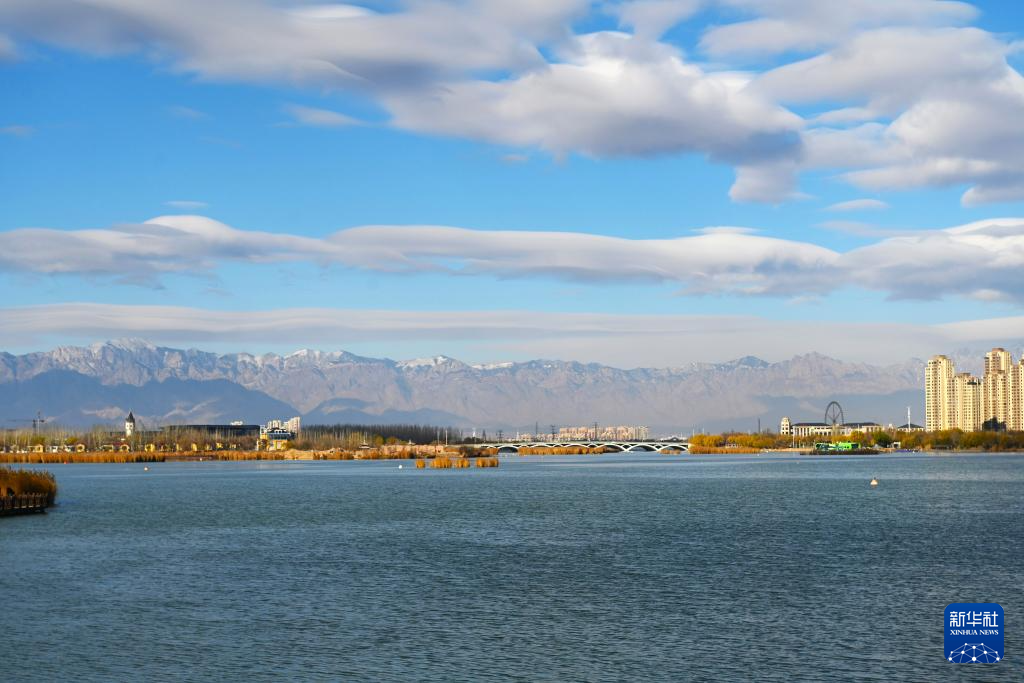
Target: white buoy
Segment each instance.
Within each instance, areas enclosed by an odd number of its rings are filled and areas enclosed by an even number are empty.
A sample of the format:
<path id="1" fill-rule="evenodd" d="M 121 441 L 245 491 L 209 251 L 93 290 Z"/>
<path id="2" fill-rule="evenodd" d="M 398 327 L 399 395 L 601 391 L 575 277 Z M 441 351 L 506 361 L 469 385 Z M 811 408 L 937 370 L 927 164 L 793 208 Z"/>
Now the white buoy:
<path id="1" fill-rule="evenodd" d="M 399 469 L 403 469 L 404 465 L 400 464 L 399 467 Z"/>
<path id="2" fill-rule="evenodd" d="M 870 482 L 870 486 L 873 487 L 877 487 L 879 483 L 877 479 L 875 478 L 873 478 Z"/>
<path id="3" fill-rule="evenodd" d="M 144 471 L 148 472 L 150 467 L 146 466 L 144 467 Z"/>

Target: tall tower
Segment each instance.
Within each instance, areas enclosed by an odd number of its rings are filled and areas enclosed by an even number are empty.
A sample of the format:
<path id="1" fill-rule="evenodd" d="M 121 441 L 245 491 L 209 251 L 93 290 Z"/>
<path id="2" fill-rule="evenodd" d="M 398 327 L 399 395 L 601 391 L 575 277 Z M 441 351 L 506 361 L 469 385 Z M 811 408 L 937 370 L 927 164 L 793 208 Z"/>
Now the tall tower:
<path id="1" fill-rule="evenodd" d="M 786 417 L 781 418 L 779 434 L 783 436 L 788 436 L 792 434 L 792 427 L 790 418 Z"/>
<path id="2" fill-rule="evenodd" d="M 132 411 L 131 410 L 126 418 L 124 425 L 125 437 L 128 438 L 132 437 L 135 431 L 136 422 Z"/>
<path id="3" fill-rule="evenodd" d="M 930 432 L 951 429 L 954 425 L 954 383 L 955 369 L 953 361 L 945 355 L 935 355 L 927 363 L 925 380 L 926 402 L 926 430 Z"/>

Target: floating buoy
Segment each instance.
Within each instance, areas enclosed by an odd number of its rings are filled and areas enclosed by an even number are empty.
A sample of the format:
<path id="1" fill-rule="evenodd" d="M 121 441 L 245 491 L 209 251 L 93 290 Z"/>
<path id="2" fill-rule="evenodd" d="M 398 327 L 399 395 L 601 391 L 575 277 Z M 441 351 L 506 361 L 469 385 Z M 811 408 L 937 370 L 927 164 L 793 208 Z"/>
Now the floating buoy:
<path id="1" fill-rule="evenodd" d="M 401 463 L 398 468 L 401 469 L 403 469 L 404 466 Z"/>
<path id="2" fill-rule="evenodd" d="M 150 467 L 146 466 L 144 467 L 144 471 L 148 472 Z"/>
<path id="3" fill-rule="evenodd" d="M 879 483 L 877 479 L 873 478 L 870 482 L 870 486 L 873 487 L 877 487 Z"/>

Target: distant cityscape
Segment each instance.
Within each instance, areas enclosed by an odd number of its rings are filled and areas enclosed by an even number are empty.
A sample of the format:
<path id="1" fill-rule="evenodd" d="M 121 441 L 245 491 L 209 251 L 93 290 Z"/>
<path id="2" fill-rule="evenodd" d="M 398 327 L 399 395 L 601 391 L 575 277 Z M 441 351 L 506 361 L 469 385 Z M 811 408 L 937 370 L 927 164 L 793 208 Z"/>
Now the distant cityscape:
<path id="1" fill-rule="evenodd" d="M 1024 357 L 1016 365 L 1010 352 L 998 346 L 985 354 L 984 373 L 980 379 L 966 372 L 957 372 L 953 360 L 945 355 L 936 355 L 928 361 L 925 380 L 926 428 L 928 432 L 957 429 L 967 432 L 984 431 L 1024 431 Z"/>
<path id="2" fill-rule="evenodd" d="M 832 401 L 825 408 L 824 420 L 816 421 L 795 421 L 788 416 L 781 417 L 777 435 L 795 440 L 848 437 L 855 441 L 871 435 L 958 430 L 965 432 L 1024 431 L 1024 357 L 1017 362 L 1006 349 L 997 346 L 984 355 L 984 374 L 980 378 L 966 372 L 957 372 L 954 361 L 947 355 L 934 355 L 927 363 L 925 375 L 925 425 L 912 421 L 912 407 L 907 407 L 906 419 L 899 424 L 847 419 L 837 401 Z M 90 444 L 100 450 L 170 450 L 238 449 L 243 443 L 256 450 L 277 450 L 293 447 L 302 430 L 302 418 L 272 419 L 261 425 L 237 421 L 226 424 L 175 424 L 146 430 L 130 411 L 121 431 L 92 430 Z M 603 425 L 596 423 L 566 426 L 550 425 L 546 431 L 538 422 L 533 431 L 494 431 L 490 440 L 485 430 L 478 439 L 476 429 L 466 443 L 494 440 L 524 442 L 575 442 L 580 441 L 639 442 L 651 439 L 650 429 L 644 425 Z M 48 420 L 41 413 L 31 421 L 34 441 L 44 441 L 39 431 Z M 449 443 L 448 431 L 424 427 L 436 442 Z M 5 438 L 2 448 L 21 451 L 29 446 L 14 438 L 10 445 Z M 44 448 L 69 450 L 71 445 L 51 443 Z M 75 448 L 85 447 L 79 440 Z M 670 439 L 686 440 L 684 436 Z M 42 448 L 41 442 L 32 448 Z"/>
<path id="3" fill-rule="evenodd" d="M 918 424 L 908 422 L 898 425 L 893 424 L 883 425 L 873 422 L 802 422 L 792 423 L 789 417 L 783 417 L 780 422 L 779 435 L 784 436 L 792 436 L 796 438 L 844 436 L 849 437 L 856 433 L 869 434 L 877 432 L 918 432 L 925 431 L 924 427 Z"/>
<path id="4" fill-rule="evenodd" d="M 601 426 L 597 424 L 582 426 L 558 427 L 552 426 L 551 430 L 545 433 L 539 430 L 532 432 L 515 432 L 515 441 L 567 441 L 576 440 L 639 441 L 648 440 L 650 433 L 647 426 L 637 425 Z"/>
<path id="5" fill-rule="evenodd" d="M 111 443 L 102 446 L 109 450 L 130 448 L 130 442 L 140 443 L 145 450 L 169 450 L 173 446 L 174 450 L 184 450 L 180 441 L 198 440 L 211 440 L 221 448 L 228 442 L 246 439 L 253 440 L 256 450 L 282 450 L 301 433 L 301 418 L 296 416 L 286 420 L 274 419 L 263 425 L 234 421 L 228 424 L 185 424 L 164 426 L 157 430 L 138 430 L 134 411 L 130 411 L 124 422 L 123 436 L 116 432 L 111 432 Z M 190 444 L 193 450 L 200 449 L 200 444 Z"/>

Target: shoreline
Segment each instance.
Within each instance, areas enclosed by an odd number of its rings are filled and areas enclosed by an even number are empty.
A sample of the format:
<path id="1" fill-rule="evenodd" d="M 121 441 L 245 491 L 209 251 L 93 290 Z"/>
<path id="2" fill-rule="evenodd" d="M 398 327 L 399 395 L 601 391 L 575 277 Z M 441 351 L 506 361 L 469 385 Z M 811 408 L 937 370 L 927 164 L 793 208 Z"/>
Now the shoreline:
<path id="1" fill-rule="evenodd" d="M 862 456 L 947 455 L 1024 454 L 1024 449 L 987 450 L 983 449 L 935 449 L 889 450 L 865 449 L 850 452 L 834 451 L 817 451 L 805 448 L 767 449 L 758 450 L 721 448 L 710 452 L 655 453 L 646 451 L 633 453 L 613 452 L 602 453 L 594 452 L 583 453 L 537 452 L 515 454 L 465 453 L 454 451 L 434 453 L 394 453 L 297 451 L 261 452 L 257 451 L 154 453 L 91 452 L 70 454 L 20 454 L 0 453 L 0 465 L 139 464 L 185 462 L 328 461 L 372 461 L 376 460 L 409 461 L 428 461 L 440 458 L 461 459 L 488 457 L 516 458 L 533 456 L 548 457 L 575 455 L 592 457 L 606 455 L 659 455 L 666 458 L 685 456 L 696 458 L 735 455 L 815 456 L 835 458 Z"/>

